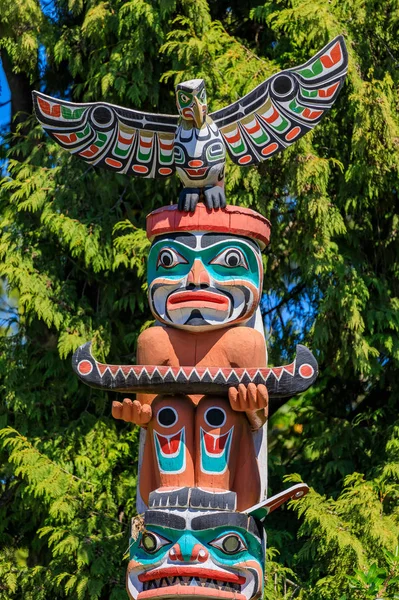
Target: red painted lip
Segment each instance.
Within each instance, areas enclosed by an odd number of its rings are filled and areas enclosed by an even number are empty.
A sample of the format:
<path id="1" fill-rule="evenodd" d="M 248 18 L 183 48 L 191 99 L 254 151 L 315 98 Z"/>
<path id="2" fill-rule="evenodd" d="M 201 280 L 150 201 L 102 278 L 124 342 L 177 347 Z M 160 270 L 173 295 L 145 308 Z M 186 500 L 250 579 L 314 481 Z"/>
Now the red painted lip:
<path id="1" fill-rule="evenodd" d="M 194 567 L 182 566 L 176 566 L 172 567 L 152 570 L 138 576 L 139 581 L 143 582 L 166 577 L 180 576 L 183 577 L 194 577 L 212 579 L 222 582 L 236 583 L 241 585 L 245 583 L 246 579 L 245 577 L 226 571 L 219 571 L 211 569 L 206 569 Z M 191 586 L 183 586 L 187 588 Z"/>
<path id="2" fill-rule="evenodd" d="M 235 592 L 224 591 L 198 586 L 190 586 L 175 585 L 168 587 L 164 587 L 139 593 L 136 600 L 150 600 L 153 598 L 182 598 L 191 597 L 206 598 L 218 600 L 247 600 L 246 596 L 243 594 Z"/>
<path id="3" fill-rule="evenodd" d="M 229 300 L 225 295 L 207 291 L 202 290 L 198 291 L 178 291 L 171 294 L 167 301 L 167 310 L 176 310 L 180 308 L 208 308 L 226 311 L 229 307 Z"/>
<path id="4" fill-rule="evenodd" d="M 206 173 L 208 171 L 208 167 L 202 167 L 204 168 L 191 169 L 187 169 L 189 168 L 184 169 L 189 176 L 193 178 L 198 177 L 203 177 Z"/>

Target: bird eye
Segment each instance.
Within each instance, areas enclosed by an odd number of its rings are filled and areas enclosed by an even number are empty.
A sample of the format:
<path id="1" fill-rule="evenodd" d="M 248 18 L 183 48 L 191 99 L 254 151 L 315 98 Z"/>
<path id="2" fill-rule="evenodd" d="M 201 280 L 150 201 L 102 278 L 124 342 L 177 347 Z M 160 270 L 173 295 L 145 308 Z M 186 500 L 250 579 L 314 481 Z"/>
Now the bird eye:
<path id="1" fill-rule="evenodd" d="M 180 94 L 180 99 L 182 102 L 187 103 L 190 99 L 190 97 L 184 94 Z"/>
<path id="2" fill-rule="evenodd" d="M 164 248 L 159 251 L 157 262 L 157 270 L 159 266 L 168 269 L 174 268 L 177 264 L 183 264 L 188 262 L 184 257 L 175 250 L 171 248 Z"/>
<path id="3" fill-rule="evenodd" d="M 164 546 L 165 546 L 171 543 L 171 541 L 165 538 L 160 535 L 153 532 L 144 531 L 141 538 L 140 543 L 140 547 L 150 554 L 154 554 L 155 553 Z"/>
<path id="4" fill-rule="evenodd" d="M 248 549 L 244 542 L 240 535 L 233 533 L 229 533 L 213 540 L 210 545 L 220 550 L 226 554 L 233 555 Z"/>
<path id="5" fill-rule="evenodd" d="M 243 253 L 239 248 L 235 248 L 225 250 L 218 254 L 215 258 L 211 260 L 210 264 L 215 264 L 231 268 L 243 267 L 248 270 L 248 266 L 247 262 Z"/>
<path id="6" fill-rule="evenodd" d="M 202 102 L 205 102 L 206 100 L 206 92 L 204 88 L 201 93 L 199 97 Z"/>

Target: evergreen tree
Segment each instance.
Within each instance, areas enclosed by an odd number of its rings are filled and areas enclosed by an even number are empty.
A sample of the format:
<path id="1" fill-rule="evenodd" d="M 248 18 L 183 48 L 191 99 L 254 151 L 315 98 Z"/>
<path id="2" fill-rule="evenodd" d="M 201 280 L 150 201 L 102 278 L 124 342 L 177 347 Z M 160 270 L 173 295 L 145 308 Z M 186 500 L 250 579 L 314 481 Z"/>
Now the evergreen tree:
<path id="1" fill-rule="evenodd" d="M 276 364 L 293 355 L 297 341 L 305 341 L 319 357 L 320 377 L 315 387 L 280 410 L 270 421 L 270 492 L 278 493 L 286 482 L 303 478 L 313 489 L 305 499 L 269 516 L 266 598 L 294 597 L 318 600 L 399 598 L 399 423 L 398 419 L 399 307 L 398 177 L 399 155 L 399 40 L 399 9 L 397 0 L 331 0 L 276 0 L 263 3 L 216 0 L 61 0 L 40 4 L 38 0 L 0 0 L 0 51 L 12 95 L 13 126 L 0 151 L 8 161 L 0 192 L 0 274 L 10 296 L 18 297 L 18 316 L 5 312 L 0 338 L 0 597 L 6 600 L 64 598 L 126 600 L 125 575 L 130 519 L 135 513 L 138 431 L 110 417 L 111 395 L 81 386 L 71 372 L 70 355 L 81 343 L 94 338 L 99 360 L 134 362 L 136 337 L 151 319 L 145 296 L 146 254 L 145 215 L 155 208 L 177 200 L 178 181 L 137 180 L 88 167 L 46 138 L 32 115 L 31 89 L 79 101 L 101 100 L 151 111 L 174 112 L 174 83 L 193 77 L 204 77 L 213 110 L 235 100 L 276 71 L 304 62 L 337 34 L 345 34 L 350 60 L 348 80 L 334 108 L 315 131 L 257 168 L 242 169 L 228 164 L 226 187 L 228 201 L 257 209 L 272 220 L 272 242 L 265 255 L 265 294 L 263 305 L 271 364 Z"/>

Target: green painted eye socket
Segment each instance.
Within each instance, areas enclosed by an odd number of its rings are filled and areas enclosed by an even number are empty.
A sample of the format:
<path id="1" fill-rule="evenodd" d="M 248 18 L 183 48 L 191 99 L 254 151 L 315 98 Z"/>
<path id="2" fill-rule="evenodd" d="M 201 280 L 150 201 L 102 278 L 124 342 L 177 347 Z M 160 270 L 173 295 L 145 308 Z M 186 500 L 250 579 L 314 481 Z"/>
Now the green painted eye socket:
<path id="1" fill-rule="evenodd" d="M 182 107 L 186 107 L 190 105 L 192 101 L 192 96 L 187 94 L 183 92 L 178 92 L 178 97 L 179 103 Z"/>
<path id="2" fill-rule="evenodd" d="M 147 553 L 152 554 L 156 553 L 159 549 L 166 545 L 170 544 L 171 542 L 165 538 L 159 535 L 152 532 L 145 531 L 142 536 L 140 543 L 140 547 L 144 549 Z"/>
<path id="3" fill-rule="evenodd" d="M 179 264 L 187 264 L 188 261 L 179 253 L 175 249 L 171 248 L 162 248 L 158 255 L 157 261 L 156 268 L 162 267 L 166 269 L 170 269 L 174 267 Z"/>
<path id="4" fill-rule="evenodd" d="M 218 254 L 215 258 L 211 260 L 210 264 L 214 264 L 223 266 L 229 268 L 234 268 L 243 267 L 248 270 L 248 265 L 244 253 L 240 249 L 236 248 L 231 248 L 225 250 Z"/>
<path id="5" fill-rule="evenodd" d="M 226 554 L 233 555 L 248 549 L 241 537 L 237 534 L 233 533 L 229 533 L 214 540 L 210 545 L 217 548 Z"/>
<path id="6" fill-rule="evenodd" d="M 199 95 L 199 98 L 203 104 L 204 103 L 206 102 L 206 92 L 204 88 Z"/>

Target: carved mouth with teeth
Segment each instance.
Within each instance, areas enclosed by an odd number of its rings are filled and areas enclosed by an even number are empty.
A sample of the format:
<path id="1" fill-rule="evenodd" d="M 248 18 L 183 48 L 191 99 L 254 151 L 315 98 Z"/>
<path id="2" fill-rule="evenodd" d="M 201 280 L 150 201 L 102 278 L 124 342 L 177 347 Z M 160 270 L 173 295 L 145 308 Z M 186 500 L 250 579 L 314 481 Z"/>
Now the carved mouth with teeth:
<path id="1" fill-rule="evenodd" d="M 173 568 L 165 568 L 152 571 L 139 575 L 139 579 L 142 583 L 143 589 L 139 596 L 138 600 L 144 600 L 147 598 L 178 597 L 180 598 L 194 596 L 198 598 L 204 597 L 208 599 L 214 598 L 223 599 L 247 600 L 241 592 L 242 586 L 246 581 L 245 577 L 240 576 L 230 572 L 204 569 L 200 572 L 189 569 Z"/>
<path id="2" fill-rule="evenodd" d="M 189 576 L 191 577 L 174 576 L 176 577 L 165 577 L 144 582 L 143 587 L 143 591 L 160 588 L 173 585 L 188 586 L 195 586 L 206 587 L 224 591 L 235 592 L 241 590 L 241 585 L 236 583 L 201 577 Z"/>

